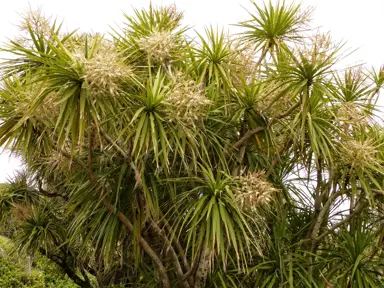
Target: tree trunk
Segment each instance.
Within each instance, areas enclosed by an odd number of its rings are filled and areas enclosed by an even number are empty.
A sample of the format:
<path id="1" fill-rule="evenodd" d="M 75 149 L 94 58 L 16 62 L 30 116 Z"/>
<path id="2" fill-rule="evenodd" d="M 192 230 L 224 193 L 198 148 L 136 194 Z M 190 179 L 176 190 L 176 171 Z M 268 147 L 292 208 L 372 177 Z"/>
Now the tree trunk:
<path id="1" fill-rule="evenodd" d="M 210 272 L 211 264 L 210 252 L 207 246 L 207 244 L 205 244 L 201 253 L 199 264 L 199 265 L 196 272 L 195 279 L 195 284 L 194 288 L 202 288 L 206 287 L 206 282 L 209 272 Z"/>
<path id="2" fill-rule="evenodd" d="M 162 262 L 160 258 L 144 238 L 140 236 L 139 243 L 143 249 L 151 259 L 155 265 L 157 269 L 159 275 L 159 279 L 161 283 L 163 288 L 170 288 L 170 282 L 167 273 L 167 271 Z M 134 229 L 133 225 L 130 221 L 121 211 L 117 211 L 116 207 L 111 204 L 107 199 L 103 198 L 102 201 L 108 211 L 118 216 L 119 219 L 128 230 L 130 233 L 134 233 Z"/>
<path id="3" fill-rule="evenodd" d="M 185 279 L 183 279 L 184 274 L 181 267 L 178 257 L 175 251 L 164 230 L 162 230 L 154 220 L 151 220 L 151 227 L 155 234 L 163 241 L 165 249 L 170 257 L 174 266 L 177 278 L 178 278 L 180 287 L 187 288 L 191 287 L 190 286 L 189 282 Z"/>
<path id="4" fill-rule="evenodd" d="M 28 255 L 27 257 L 27 261 L 26 265 L 27 263 L 26 267 L 27 265 L 26 269 L 28 274 L 31 275 L 32 271 L 32 266 L 34 257 L 33 253 L 30 253 L 29 257 Z"/>

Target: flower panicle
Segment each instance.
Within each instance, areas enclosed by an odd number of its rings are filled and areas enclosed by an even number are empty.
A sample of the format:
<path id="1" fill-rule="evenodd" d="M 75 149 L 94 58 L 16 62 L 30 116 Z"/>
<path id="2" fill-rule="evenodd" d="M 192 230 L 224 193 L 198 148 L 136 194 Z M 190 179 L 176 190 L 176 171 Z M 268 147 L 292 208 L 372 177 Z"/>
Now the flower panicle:
<path id="1" fill-rule="evenodd" d="M 172 33 L 168 31 L 154 31 L 151 35 L 143 37 L 138 40 L 138 43 L 140 50 L 144 51 L 151 59 L 158 63 L 161 63 L 165 61 L 171 59 L 173 51 L 177 46 L 174 40 Z"/>
<path id="2" fill-rule="evenodd" d="M 121 82 L 131 77 L 133 73 L 132 69 L 121 61 L 118 54 L 111 48 L 107 47 L 101 49 L 90 59 L 84 59 L 84 78 L 93 93 L 94 92 L 104 94 L 108 93 L 113 96 L 119 95 L 120 87 Z"/>
<path id="3" fill-rule="evenodd" d="M 376 167 L 380 165 L 377 155 L 378 151 L 374 145 L 372 139 L 367 139 L 362 141 L 353 139 L 346 139 L 343 144 L 340 154 L 341 162 L 345 164 L 350 166 L 355 169 L 368 169 L 371 167 Z"/>
<path id="4" fill-rule="evenodd" d="M 266 205 L 270 204 L 273 200 L 274 195 L 278 190 L 269 182 L 265 178 L 263 172 L 257 172 L 253 173 L 250 173 L 245 176 L 238 177 L 240 184 L 236 190 L 235 188 L 235 197 L 240 207 L 248 209 L 252 209 L 259 206 Z"/>
<path id="5" fill-rule="evenodd" d="M 194 124 L 194 121 L 198 120 L 203 114 L 204 110 L 207 105 L 211 104 L 211 102 L 205 95 L 204 89 L 194 81 L 190 79 L 182 73 L 178 72 L 175 76 L 173 89 L 172 87 L 167 98 L 167 103 L 170 104 L 170 109 L 168 113 L 171 121 L 176 120 L 180 120 L 186 123 L 190 124 Z"/>
<path id="6" fill-rule="evenodd" d="M 354 127 L 360 127 L 365 126 L 368 124 L 367 117 L 357 106 L 355 103 L 351 102 L 346 102 L 341 104 L 340 105 L 336 117 L 339 122 L 350 124 Z"/>

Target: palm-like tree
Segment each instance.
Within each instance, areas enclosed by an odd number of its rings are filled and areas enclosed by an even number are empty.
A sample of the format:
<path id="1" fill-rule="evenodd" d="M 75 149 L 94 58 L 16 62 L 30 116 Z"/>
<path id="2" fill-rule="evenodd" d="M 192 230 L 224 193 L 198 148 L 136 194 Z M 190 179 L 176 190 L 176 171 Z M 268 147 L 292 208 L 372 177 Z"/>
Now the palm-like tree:
<path id="1" fill-rule="evenodd" d="M 350 70 L 339 73 L 333 69 L 343 45 L 334 45 L 328 35 L 312 35 L 308 27 L 309 11 L 302 11 L 300 5 L 268 2 L 262 6 L 255 4 L 250 20 L 239 23 L 245 32 L 233 38 L 211 27 L 195 41 L 188 38 L 181 23 L 182 15 L 174 6 L 135 10 L 133 16 L 125 15 L 127 24 L 113 31 L 111 38 L 91 34 L 63 33 L 57 23 L 37 25 L 27 19 L 25 29 L 27 36 L 23 42 L 11 41 L 3 50 L 15 55 L 1 65 L 3 84 L 0 91 L 0 143 L 25 161 L 31 181 L 22 195 L 38 195 L 32 204 L 22 197 L 17 203 L 30 205 L 30 210 L 15 229 L 15 240 L 21 249 L 43 252 L 59 262 L 68 275 L 84 287 L 92 285 L 91 277 L 101 285 L 121 284 L 148 287 L 334 287 L 341 284 L 350 287 L 380 287 L 381 281 L 371 270 L 374 264 L 382 262 L 381 247 L 370 242 L 354 243 L 363 239 L 360 232 L 369 227 L 369 235 L 379 242 L 383 175 L 383 130 L 375 112 L 375 100 L 383 82 L 383 72 L 368 73 Z M 2 196 L 1 206 L 10 207 L 15 203 Z M 350 258 L 339 256 L 350 251 L 359 247 Z M 364 214 L 369 224 L 355 219 Z M 334 269 L 333 262 L 348 270 Z M 349 210 L 341 211 L 347 202 Z"/>

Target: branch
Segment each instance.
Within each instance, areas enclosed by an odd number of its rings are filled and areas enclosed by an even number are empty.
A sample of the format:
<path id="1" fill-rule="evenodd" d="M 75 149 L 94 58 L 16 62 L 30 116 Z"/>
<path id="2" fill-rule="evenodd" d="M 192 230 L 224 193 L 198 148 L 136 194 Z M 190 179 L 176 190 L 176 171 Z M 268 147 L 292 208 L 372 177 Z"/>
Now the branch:
<path id="1" fill-rule="evenodd" d="M 189 269 L 187 273 L 184 274 L 182 279 L 186 279 L 191 276 L 194 275 L 197 270 L 197 269 L 199 265 L 200 257 L 198 257 L 194 263 L 193 263 L 191 268 Z"/>
<path id="2" fill-rule="evenodd" d="M 161 210 L 160 213 L 161 220 L 164 222 L 164 226 L 168 231 L 171 236 L 172 234 L 172 242 L 177 250 L 179 254 L 179 255 L 182 259 L 182 262 L 185 269 L 187 271 L 191 270 L 191 268 L 187 259 L 186 255 L 182 246 L 177 237 L 173 236 L 175 235 L 175 231 L 174 233 L 173 229 L 163 214 Z"/>
<path id="3" fill-rule="evenodd" d="M 270 121 L 269 126 L 270 126 L 276 122 L 276 121 L 284 118 L 290 115 L 294 110 L 300 106 L 300 101 L 298 102 L 285 112 L 277 116 Z"/>
<path id="4" fill-rule="evenodd" d="M 265 57 L 268 51 L 269 46 L 267 43 L 263 48 L 262 52 L 259 59 L 258 60 L 255 64 L 255 68 L 257 69 L 258 68 Z"/>
<path id="5" fill-rule="evenodd" d="M 361 213 L 365 207 L 366 207 L 367 203 L 363 203 L 365 204 L 360 204 L 358 208 L 354 209 L 356 210 L 350 214 L 343 220 L 339 222 L 333 226 L 314 240 L 319 241 L 321 240 L 328 235 L 338 228 L 347 223 L 353 218 Z"/>
<path id="6" fill-rule="evenodd" d="M 184 273 L 183 272 L 177 255 L 171 243 L 166 235 L 164 230 L 162 230 L 154 220 L 151 220 L 150 223 L 152 228 L 157 235 L 159 235 L 162 240 L 166 246 L 166 251 L 169 253 L 172 260 L 174 266 L 176 270 L 176 274 L 178 279 L 180 283 L 179 284 L 186 288 L 193 287 L 192 283 L 186 282 L 186 277 L 184 277 Z"/>
<path id="7" fill-rule="evenodd" d="M 298 102 L 285 112 L 271 119 L 272 120 L 268 123 L 267 127 L 258 127 L 254 129 L 247 131 L 247 133 L 240 139 L 234 144 L 234 147 L 238 149 L 244 145 L 252 136 L 260 132 L 269 128 L 279 120 L 284 118 L 290 115 L 294 110 L 300 106 L 300 102 Z"/>
<path id="8" fill-rule="evenodd" d="M 247 141 L 254 135 L 266 129 L 263 127 L 257 127 L 257 128 L 247 131 L 247 133 L 240 139 L 234 144 L 234 147 L 238 149 L 242 147 L 246 142 Z"/>
<path id="9" fill-rule="evenodd" d="M 151 226 L 155 232 L 159 235 L 162 240 L 167 247 L 167 252 L 168 250 L 170 254 L 176 271 L 176 274 L 183 287 L 193 287 L 192 283 L 185 282 L 184 274 L 181 267 L 178 257 L 171 243 L 165 233 L 158 225 L 155 221 L 151 220 Z M 131 159 L 131 158 L 115 141 L 100 128 L 100 132 L 107 142 L 114 147 L 117 151 L 131 167 L 135 171 L 135 175 L 136 183 L 135 187 L 142 186 L 141 181 L 141 176 L 139 171 L 136 166 Z M 186 269 L 190 270 L 188 262 L 186 259 L 185 254 L 179 242 L 174 239 L 172 241 L 175 245 L 183 259 L 183 263 Z M 167 221 L 165 221 L 167 228 L 171 229 Z"/>
<path id="10" fill-rule="evenodd" d="M 68 197 L 58 193 L 52 193 L 47 191 L 43 189 L 41 189 L 39 188 L 38 192 L 44 196 L 51 198 L 53 198 L 57 197 L 61 198 L 66 201 L 70 200 L 68 198 Z"/>
<path id="11" fill-rule="evenodd" d="M 62 198 L 63 200 L 67 201 L 69 200 L 68 196 L 63 195 L 59 193 L 57 193 L 49 192 L 42 188 L 42 183 L 40 178 L 37 182 L 38 182 L 38 192 L 44 196 L 51 198 L 58 197 Z"/>
<path id="12" fill-rule="evenodd" d="M 64 272 L 73 282 L 81 287 L 89 287 L 89 282 L 88 284 L 86 280 L 81 279 L 75 272 L 68 264 L 66 260 L 66 256 L 64 254 L 64 259 L 58 255 L 56 255 L 47 251 L 43 248 L 39 247 L 39 252 L 55 263 L 60 267 L 62 268 Z"/>
<path id="13" fill-rule="evenodd" d="M 154 263 L 157 268 L 157 272 L 159 273 L 159 277 L 162 283 L 162 288 L 171 288 L 170 284 L 166 269 L 160 259 L 160 258 L 143 237 L 139 237 L 139 242 L 141 246 Z M 113 205 L 103 196 L 102 202 L 109 212 L 113 214 L 118 216 L 119 219 L 127 229 L 130 233 L 134 234 L 134 226 L 126 216 Z M 62 149 L 58 151 L 70 159 L 72 159 L 79 165 L 84 169 L 88 171 L 87 166 L 82 160 L 76 157 L 71 157 L 71 155 Z M 91 183 L 98 184 L 91 173 L 89 176 Z"/>
<path id="14" fill-rule="evenodd" d="M 345 191 L 341 190 L 331 195 L 328 200 L 325 204 L 322 209 L 319 213 L 316 221 L 314 226 L 310 237 L 311 239 L 316 241 L 317 239 L 316 237 L 319 230 L 324 219 L 325 214 L 328 213 L 330 207 L 334 200 L 338 197 L 342 195 Z"/>
<path id="15" fill-rule="evenodd" d="M 157 267 L 157 271 L 160 275 L 160 279 L 162 283 L 162 288 L 171 288 L 170 284 L 166 269 L 160 259 L 160 258 L 143 237 L 139 237 L 139 243 L 143 249 L 152 260 Z M 130 233 L 134 234 L 134 229 L 133 225 L 127 217 L 122 212 L 117 210 L 115 206 L 110 203 L 107 199 L 103 198 L 102 201 L 105 206 L 108 210 L 110 212 L 118 216 L 119 220 L 123 223 Z"/>
<path id="16" fill-rule="evenodd" d="M 174 237 L 172 237 L 172 243 L 168 238 L 163 230 L 152 220 L 151 225 L 154 230 L 162 239 L 164 243 L 165 243 L 170 254 L 175 268 L 178 279 L 184 287 L 193 287 L 194 285 L 189 276 L 193 273 L 194 269 L 190 267 L 183 249 L 179 241 Z M 131 167 L 135 171 L 136 183 L 140 175 L 138 170 L 128 154 L 108 135 L 100 128 L 100 132 L 108 143 L 114 147 Z M 184 268 L 188 271 L 185 275 L 183 272 L 177 255 L 172 245 L 173 244 L 179 252 Z M 166 228 L 172 233 L 172 229 L 168 222 L 164 219 L 163 219 Z M 189 282 L 185 282 L 186 279 Z"/>

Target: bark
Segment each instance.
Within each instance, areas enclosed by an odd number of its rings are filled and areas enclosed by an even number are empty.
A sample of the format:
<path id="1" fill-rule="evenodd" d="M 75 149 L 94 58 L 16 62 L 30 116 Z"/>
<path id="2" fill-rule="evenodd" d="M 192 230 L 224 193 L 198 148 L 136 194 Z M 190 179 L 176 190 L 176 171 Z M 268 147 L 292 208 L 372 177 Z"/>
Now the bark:
<path id="1" fill-rule="evenodd" d="M 313 219 L 317 222 L 313 222 L 308 232 L 307 238 L 312 238 L 313 233 L 316 223 L 320 221 L 320 225 L 322 221 L 322 217 L 320 220 L 319 215 L 323 210 L 322 209 L 322 200 L 321 196 L 323 187 L 323 182 L 322 171 L 323 173 L 321 159 L 320 157 L 317 161 L 317 181 L 316 179 L 317 184 L 315 189 L 314 202 L 314 215 Z"/>
<path id="2" fill-rule="evenodd" d="M 170 282 L 167 273 L 167 271 L 162 262 L 160 258 L 157 254 L 143 237 L 139 237 L 139 244 L 151 259 L 157 268 L 157 271 L 159 275 L 159 279 L 161 283 L 163 288 L 170 288 Z M 128 230 L 130 233 L 134 233 L 134 229 L 133 225 L 130 221 L 121 211 L 117 211 L 115 207 L 108 200 L 104 198 L 102 201 L 105 206 L 110 212 L 115 214 Z"/>
<path id="3" fill-rule="evenodd" d="M 69 278 L 70 278 L 78 285 L 83 288 L 92 288 L 91 283 L 90 285 L 89 279 L 83 280 L 65 263 L 64 266 L 61 266 L 66 274 L 67 274 Z"/>
<path id="4" fill-rule="evenodd" d="M 267 53 L 269 49 L 269 45 L 268 44 L 264 46 L 262 50 L 262 52 L 259 59 L 258 60 L 255 64 L 256 69 L 258 69 L 262 62 L 266 56 Z"/>
<path id="5" fill-rule="evenodd" d="M 328 200 L 326 204 L 325 204 L 323 208 L 320 212 L 318 216 L 311 234 L 311 237 L 309 237 L 313 240 L 316 240 L 317 236 L 324 219 L 329 211 L 329 209 L 331 205 L 335 199 L 343 194 L 343 191 L 339 191 L 339 192 L 332 194 L 332 195 Z"/>
<path id="6" fill-rule="evenodd" d="M 169 231 L 167 232 L 171 235 L 172 243 L 175 247 L 178 253 L 179 257 L 181 257 L 183 266 L 186 271 L 190 271 L 191 269 L 190 265 L 187 258 L 183 248 L 177 237 L 176 238 L 175 233 L 173 230 L 171 226 L 165 218 L 162 212 L 160 210 L 160 215 L 162 218 L 163 223 L 164 221 L 164 227 Z"/>
<path id="7" fill-rule="evenodd" d="M 160 238 L 166 246 L 167 253 L 170 254 L 171 259 L 176 272 L 177 277 L 181 286 L 186 288 L 193 287 L 194 283 L 192 277 L 185 277 L 177 255 L 172 245 L 173 244 L 176 248 L 181 256 L 184 267 L 188 273 L 191 269 L 183 249 L 181 245 L 178 240 L 172 237 L 172 243 L 167 236 L 164 230 L 161 229 L 156 222 L 152 221 L 151 226 L 153 230 Z M 132 161 L 130 156 L 108 135 L 100 128 L 100 132 L 110 145 L 114 147 L 131 167 L 135 173 L 136 183 L 135 187 L 141 187 L 141 177 L 136 166 Z M 165 219 L 165 225 L 168 230 L 172 231 L 172 229 Z"/>
<path id="8" fill-rule="evenodd" d="M 83 268 L 79 269 L 81 270 L 81 273 L 83 277 L 85 282 L 88 283 L 89 286 L 87 287 L 92 287 L 91 284 L 90 280 L 88 276 L 87 271 Z"/>
<path id="9" fill-rule="evenodd" d="M 319 164 L 318 177 L 318 181 L 321 181 L 321 185 L 318 185 L 316 193 L 315 206 L 315 221 L 311 228 L 310 232 L 310 236 L 311 242 L 309 251 L 315 254 L 318 241 L 317 242 L 316 238 L 319 233 L 320 229 L 323 225 L 326 225 L 325 220 L 329 218 L 330 207 L 337 197 L 341 196 L 344 192 L 343 190 L 333 193 L 330 197 L 329 194 L 331 189 L 333 177 L 334 177 L 334 173 L 332 169 L 329 172 L 329 179 L 325 184 L 322 180 L 322 176 L 320 174 L 322 170 L 320 164 Z M 326 202 L 324 204 L 324 198 L 328 198 Z"/>
<path id="10" fill-rule="evenodd" d="M 354 211 L 350 214 L 343 220 L 339 222 L 333 226 L 328 230 L 316 238 L 316 241 L 320 241 L 328 235 L 334 231 L 338 228 L 342 226 L 347 223 L 351 223 L 349 222 L 354 219 L 354 217 L 358 216 L 363 210 L 367 205 L 367 203 L 361 203 L 357 205 L 355 211 Z"/>
<path id="11" fill-rule="evenodd" d="M 186 281 L 183 277 L 184 274 L 179 261 L 176 253 L 164 230 L 161 229 L 156 222 L 152 220 L 151 223 L 151 227 L 154 232 L 158 235 L 163 242 L 166 247 L 165 248 L 165 249 L 171 258 L 179 283 L 180 287 L 187 288 L 191 287 L 189 282 Z"/>
<path id="12" fill-rule="evenodd" d="M 247 131 L 247 133 L 240 139 L 234 144 L 234 147 L 238 149 L 242 147 L 251 137 L 260 132 L 266 129 L 263 127 L 257 127 L 257 128 Z"/>
<path id="13" fill-rule="evenodd" d="M 207 246 L 207 244 L 205 244 L 201 253 L 201 254 L 198 267 L 196 272 L 195 279 L 195 284 L 194 288 L 202 288 L 206 287 L 206 281 L 210 271 L 211 261 L 210 256 L 210 252 Z"/>
<path id="14" fill-rule="evenodd" d="M 164 288 L 170 287 L 170 282 L 166 270 L 159 257 L 155 252 L 150 246 L 147 241 L 140 237 L 139 241 L 141 245 L 144 250 L 152 260 L 157 267 L 160 279 Z M 131 167 L 135 174 L 135 178 L 136 182 L 134 189 L 142 186 L 140 173 L 136 166 L 132 161 L 131 157 L 108 135 L 100 128 L 100 133 L 107 141 L 111 145 L 117 150 L 127 163 Z M 130 232 L 133 233 L 134 229 L 132 224 L 126 216 L 121 212 L 117 212 L 118 217 Z M 176 265 L 175 261 L 173 261 L 176 266 L 176 272 L 179 279 L 178 273 L 180 273 L 181 267 Z M 114 206 L 110 207 L 111 203 L 103 203 L 110 208 L 109 209 L 115 210 Z M 183 274 L 182 270 L 180 274 Z M 190 287 L 189 286 L 184 287 Z"/>

